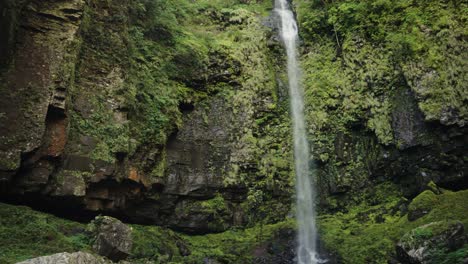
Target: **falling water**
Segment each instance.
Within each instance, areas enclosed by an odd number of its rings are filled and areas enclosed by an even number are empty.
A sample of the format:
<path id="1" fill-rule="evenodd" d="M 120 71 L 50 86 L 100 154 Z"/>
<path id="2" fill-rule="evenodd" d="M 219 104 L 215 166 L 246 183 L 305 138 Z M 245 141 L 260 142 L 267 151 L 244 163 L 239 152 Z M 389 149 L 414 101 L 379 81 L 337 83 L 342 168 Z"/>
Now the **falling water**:
<path id="1" fill-rule="evenodd" d="M 298 233 L 297 264 L 314 264 L 324 262 L 318 259 L 316 252 L 316 242 L 317 238 L 315 222 L 314 193 L 313 185 L 309 176 L 309 147 L 306 135 L 304 113 L 303 92 L 300 85 L 300 71 L 297 60 L 297 50 L 298 30 L 294 15 L 289 6 L 288 0 L 275 0 L 275 10 L 280 18 L 280 34 L 285 46 L 287 54 L 287 64 L 291 105 L 291 111 L 293 123 L 294 152 L 296 179 L 296 216 L 298 223 Z"/>

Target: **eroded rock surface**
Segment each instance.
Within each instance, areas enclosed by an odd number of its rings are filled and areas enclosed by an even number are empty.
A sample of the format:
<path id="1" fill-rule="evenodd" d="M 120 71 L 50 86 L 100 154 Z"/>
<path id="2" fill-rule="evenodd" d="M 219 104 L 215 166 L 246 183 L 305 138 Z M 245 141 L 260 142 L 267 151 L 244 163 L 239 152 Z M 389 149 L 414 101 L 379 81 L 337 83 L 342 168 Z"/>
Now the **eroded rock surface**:
<path id="1" fill-rule="evenodd" d="M 104 259 L 104 258 L 87 253 L 83 252 L 77 252 L 73 253 L 59 253 L 48 256 L 44 256 L 20 262 L 17 264 L 111 264 L 112 262 Z"/>
<path id="2" fill-rule="evenodd" d="M 160 27 L 152 28 L 155 13 L 169 10 L 142 9 L 131 2 L 121 2 L 111 5 L 101 0 L 91 3 L 79 0 L 55 1 L 25 1 L 15 3 L 7 1 L 7 15 L 2 16 L 1 27 L 12 29 L 4 32 L 6 38 L 2 38 L 2 54 L 7 54 L 9 58 L 2 62 L 2 92 L 7 95 L 0 99 L 0 163 L 0 195 L 7 200 L 32 204 L 43 210 L 58 211 L 72 207 L 92 215 L 101 212 L 117 214 L 133 222 L 161 225 L 192 233 L 220 232 L 232 226 L 242 226 L 251 220 L 262 200 L 269 200 L 262 210 L 267 212 L 274 202 L 277 210 L 268 222 L 278 221 L 288 213 L 290 192 L 281 189 L 291 183 L 290 154 L 286 102 L 278 100 L 277 93 L 283 93 L 278 75 L 284 70 L 279 64 L 278 42 L 270 43 L 272 29 L 261 25 L 261 19 L 243 9 L 205 11 L 195 6 L 186 7 L 206 18 L 218 31 L 239 30 L 247 34 L 240 45 L 225 46 L 217 43 L 198 43 L 207 46 L 201 49 L 190 40 L 173 39 L 172 32 L 162 32 Z M 151 44 L 167 48 L 168 54 L 144 55 L 145 50 L 155 50 Z M 138 29 L 143 33 L 147 48 L 142 48 Z M 247 199 L 249 192 L 255 193 L 255 199 Z M 154 63 L 150 57 L 168 64 Z M 170 41 L 183 41 L 176 45 Z M 162 40 L 159 34 L 167 34 Z"/>
<path id="3" fill-rule="evenodd" d="M 30 164 L 36 162 L 44 156 L 52 159 L 60 155 L 63 151 L 66 140 L 66 118 L 64 114 L 67 93 L 73 81 L 74 67 L 79 49 L 79 39 L 78 32 L 85 2 L 81 0 L 70 0 L 68 1 L 24 1 L 12 6 L 8 12 L 14 13 L 15 20 L 6 21 L 12 23 L 17 22 L 6 34 L 10 32 L 11 36 L 1 36 L 16 40 L 16 45 L 10 49 L 9 55 L 15 54 L 2 77 L 1 91 L 3 95 L 0 99 L 0 110 L 2 121 L 0 125 L 0 171 L 2 180 L 9 179 L 19 168 L 24 156 L 36 152 L 29 159 Z M 43 158 L 42 163 L 48 163 L 47 158 Z"/>
<path id="4" fill-rule="evenodd" d="M 97 216 L 93 222 L 89 224 L 89 229 L 94 233 L 95 241 L 93 245 L 95 252 L 102 256 L 104 256 L 114 261 L 124 260 L 131 252 L 133 242 L 132 241 L 132 229 L 120 221 L 114 218 L 105 216 Z"/>
<path id="5" fill-rule="evenodd" d="M 396 248 L 397 257 L 402 263 L 415 264 L 437 263 L 448 260 L 448 254 L 457 250 L 464 246 L 468 242 L 468 238 L 466 234 L 462 223 L 455 221 L 450 221 L 448 222 L 434 222 L 417 228 L 404 235 L 401 239 Z"/>

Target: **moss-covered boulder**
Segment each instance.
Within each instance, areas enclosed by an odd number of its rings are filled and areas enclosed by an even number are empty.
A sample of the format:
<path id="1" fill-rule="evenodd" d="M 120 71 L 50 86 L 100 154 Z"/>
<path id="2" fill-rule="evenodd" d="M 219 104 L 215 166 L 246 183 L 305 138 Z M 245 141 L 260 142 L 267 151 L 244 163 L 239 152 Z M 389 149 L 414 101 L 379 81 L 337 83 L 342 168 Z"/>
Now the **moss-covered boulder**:
<path id="1" fill-rule="evenodd" d="M 463 263 L 468 256 L 468 248 L 467 246 L 468 238 L 465 233 L 464 226 L 461 222 L 455 221 L 442 221 L 438 222 L 434 222 L 418 227 L 407 233 L 401 238 L 396 248 L 397 256 L 402 263 L 412 263 L 416 264 L 433 263 Z"/>
<path id="2" fill-rule="evenodd" d="M 445 222 L 445 228 L 459 222 L 466 226 L 468 222 L 468 206 L 466 202 L 468 195 L 468 190 L 456 192 L 446 191 L 436 196 L 437 202 L 433 203 L 431 209 L 425 214 L 410 222 L 407 213 L 407 206 L 408 202 L 397 189 L 397 185 L 385 185 L 372 186 L 370 190 L 364 190 L 360 195 L 354 194 L 355 199 L 361 199 L 358 204 L 351 205 L 345 205 L 337 198 L 333 202 L 342 206 L 333 213 L 322 213 L 318 218 L 319 231 L 326 247 L 333 253 L 339 255 L 341 263 L 385 263 L 395 258 L 395 247 L 406 233 L 410 233 L 413 229 L 433 223 L 441 223 L 434 226 L 431 234 L 439 234 L 443 232 Z M 441 253 L 440 259 L 433 263 L 440 263 L 445 259 L 450 259 L 449 256 Z M 463 247 L 454 251 L 449 251 L 453 255 L 459 255 L 464 251 Z M 444 235 L 439 238 L 444 241 Z"/>
<path id="3" fill-rule="evenodd" d="M 437 196 L 434 192 L 430 190 L 426 190 L 413 199 L 408 208 L 408 218 L 411 222 L 427 214 L 436 206 L 437 206 L 438 201 L 438 197 Z"/>

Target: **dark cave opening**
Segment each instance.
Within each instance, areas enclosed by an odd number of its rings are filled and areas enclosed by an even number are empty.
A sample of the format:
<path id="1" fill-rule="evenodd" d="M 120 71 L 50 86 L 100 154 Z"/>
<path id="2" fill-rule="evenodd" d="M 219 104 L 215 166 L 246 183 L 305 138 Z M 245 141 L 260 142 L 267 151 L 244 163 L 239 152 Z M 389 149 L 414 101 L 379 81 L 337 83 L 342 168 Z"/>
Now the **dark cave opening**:
<path id="1" fill-rule="evenodd" d="M 178 107 L 181 113 L 186 114 L 192 112 L 195 108 L 194 104 L 190 102 L 180 102 Z"/>

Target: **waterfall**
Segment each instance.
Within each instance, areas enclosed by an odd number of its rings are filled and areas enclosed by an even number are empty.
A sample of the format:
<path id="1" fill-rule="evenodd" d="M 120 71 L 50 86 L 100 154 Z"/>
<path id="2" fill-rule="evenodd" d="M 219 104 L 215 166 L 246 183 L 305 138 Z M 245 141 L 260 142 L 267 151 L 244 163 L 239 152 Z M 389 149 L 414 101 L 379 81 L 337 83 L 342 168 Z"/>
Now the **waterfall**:
<path id="1" fill-rule="evenodd" d="M 309 145 L 307 140 L 304 113 L 303 91 L 300 82 L 300 70 L 297 59 L 297 50 L 298 30 L 294 15 L 289 5 L 288 0 L 275 0 L 275 12 L 279 15 L 280 21 L 280 35 L 285 47 L 287 55 L 287 64 L 291 110 L 293 126 L 294 153 L 296 180 L 296 216 L 298 224 L 297 247 L 297 264 L 312 264 L 325 262 L 319 259 L 316 250 L 316 244 L 317 236 L 315 220 L 315 208 L 314 197 L 315 199 L 314 187 L 309 174 L 310 170 L 309 165 Z"/>

